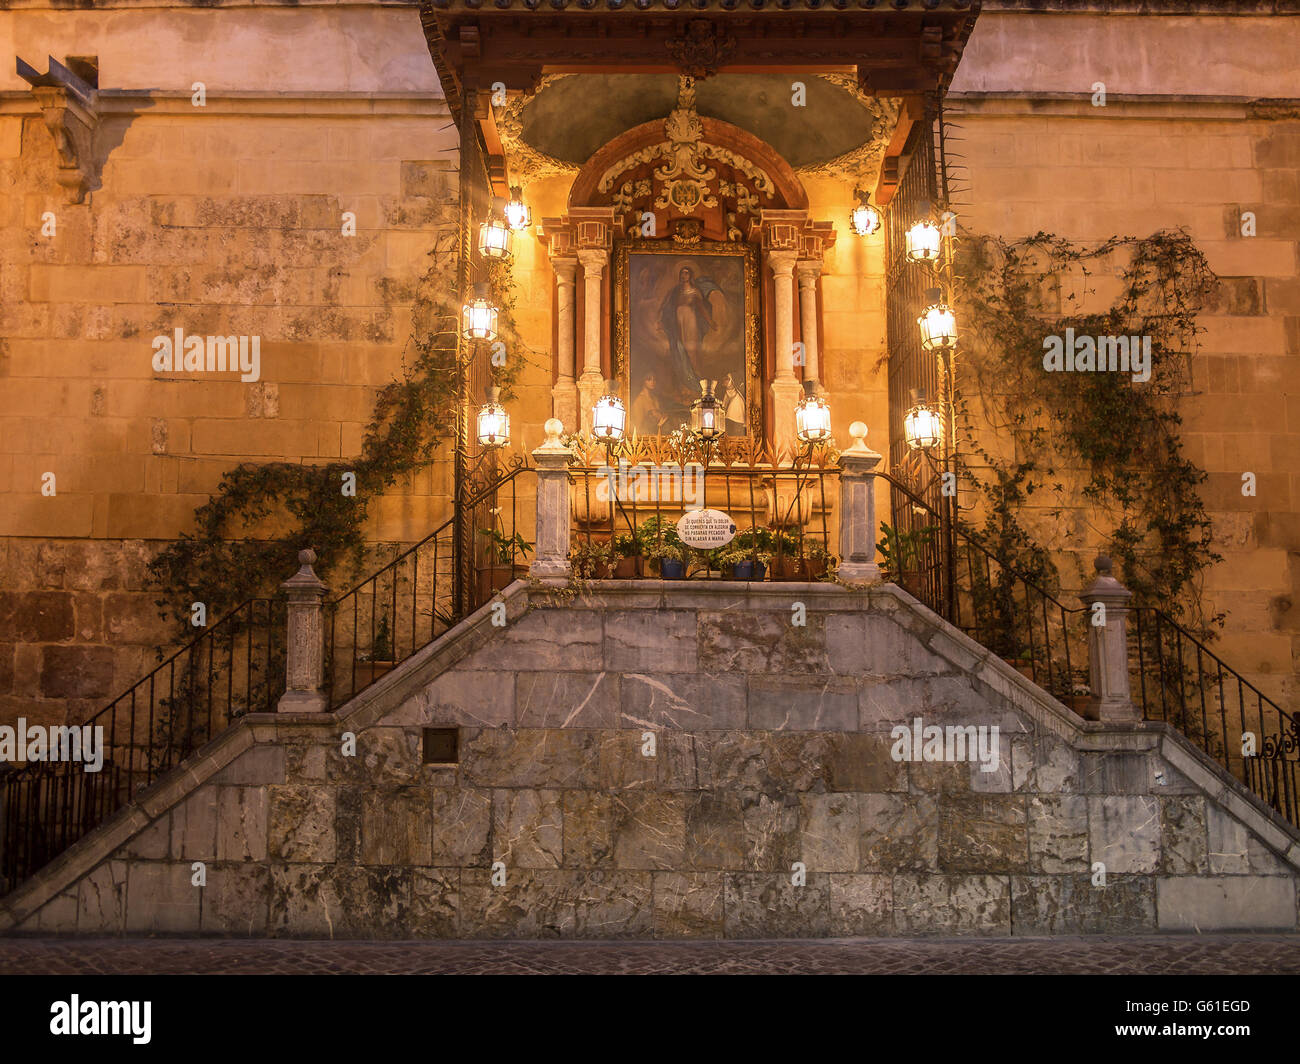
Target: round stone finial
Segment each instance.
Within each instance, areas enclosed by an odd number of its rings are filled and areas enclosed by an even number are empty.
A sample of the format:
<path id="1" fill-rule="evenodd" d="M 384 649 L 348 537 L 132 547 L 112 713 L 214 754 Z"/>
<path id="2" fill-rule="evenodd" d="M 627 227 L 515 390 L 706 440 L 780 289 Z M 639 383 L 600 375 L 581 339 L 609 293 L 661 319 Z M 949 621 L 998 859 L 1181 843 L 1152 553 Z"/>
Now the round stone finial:
<path id="1" fill-rule="evenodd" d="M 849 435 L 856 441 L 864 441 L 868 431 L 868 427 L 863 421 L 853 421 L 849 427 Z"/>
<path id="2" fill-rule="evenodd" d="M 560 419 L 552 417 L 546 420 L 544 424 L 544 431 L 547 437 L 547 443 L 557 443 L 563 432 L 564 427 Z"/>
<path id="3" fill-rule="evenodd" d="M 1094 568 L 1099 575 L 1107 576 L 1112 575 L 1113 562 L 1109 556 L 1104 554 L 1099 554 L 1094 561 Z"/>
<path id="4" fill-rule="evenodd" d="M 300 565 L 309 566 L 313 565 L 317 559 L 316 553 L 309 548 L 298 551 L 298 559 Z"/>

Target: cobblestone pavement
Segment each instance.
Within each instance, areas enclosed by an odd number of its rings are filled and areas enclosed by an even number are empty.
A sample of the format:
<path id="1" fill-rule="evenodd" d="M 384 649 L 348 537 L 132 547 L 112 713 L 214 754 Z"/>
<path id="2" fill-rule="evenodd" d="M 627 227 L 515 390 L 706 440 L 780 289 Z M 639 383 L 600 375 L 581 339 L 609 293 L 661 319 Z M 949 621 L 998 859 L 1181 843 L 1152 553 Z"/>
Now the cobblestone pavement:
<path id="1" fill-rule="evenodd" d="M 700 942 L 381 942 L 260 940 L 20 939 L 0 940 L 0 974 L 854 974 L 1300 974 L 1300 936 L 1212 935 L 1120 938 L 758 941 Z"/>

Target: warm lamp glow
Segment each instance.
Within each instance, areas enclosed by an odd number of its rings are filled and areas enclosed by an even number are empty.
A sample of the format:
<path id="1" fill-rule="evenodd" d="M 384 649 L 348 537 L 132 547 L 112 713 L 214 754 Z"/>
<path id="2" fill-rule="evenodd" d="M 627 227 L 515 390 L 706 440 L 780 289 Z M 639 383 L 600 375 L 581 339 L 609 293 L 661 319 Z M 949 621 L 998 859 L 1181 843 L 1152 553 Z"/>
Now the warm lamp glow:
<path id="1" fill-rule="evenodd" d="M 798 403 L 795 413 L 796 425 L 796 434 L 799 440 L 806 444 L 814 444 L 824 442 L 831 437 L 830 409 L 815 381 L 804 381 L 805 394 Z"/>
<path id="2" fill-rule="evenodd" d="M 461 328 L 462 337 L 467 340 L 488 341 L 496 339 L 499 310 L 491 301 L 487 284 L 481 282 L 475 286 L 475 296 L 462 307 Z"/>
<path id="3" fill-rule="evenodd" d="M 505 208 L 505 219 L 510 229 L 516 231 L 527 228 L 531 223 L 531 209 L 522 201 L 522 192 L 520 186 L 512 186 L 511 191 L 511 197 Z"/>
<path id="4" fill-rule="evenodd" d="M 869 194 L 858 188 L 855 193 L 859 200 L 858 204 L 849 213 L 850 226 L 854 234 L 861 237 L 871 236 L 880 229 L 882 222 L 879 210 L 869 202 Z"/>
<path id="5" fill-rule="evenodd" d="M 491 259 L 505 259 L 511 254 L 513 234 L 507 224 L 493 213 L 479 228 L 478 249 L 483 257 Z"/>
<path id="6" fill-rule="evenodd" d="M 904 432 L 907 443 L 912 449 L 926 449 L 939 446 L 943 437 L 942 419 L 937 411 L 926 404 L 924 392 L 913 388 L 912 393 L 913 406 L 909 409 L 904 418 Z"/>
<path id="7" fill-rule="evenodd" d="M 711 440 L 723 434 L 723 412 L 719 401 L 714 394 L 715 381 L 700 380 L 701 396 L 693 401 L 691 408 L 691 431 L 704 440 Z"/>
<path id="8" fill-rule="evenodd" d="M 603 442 L 616 443 L 623 439 L 626 426 L 626 409 L 618 395 L 615 381 L 606 381 L 606 393 L 594 404 L 592 412 L 592 431 L 595 438 Z"/>
<path id="9" fill-rule="evenodd" d="M 490 386 L 487 390 L 486 402 L 480 407 L 477 418 L 477 437 L 480 444 L 485 447 L 502 447 L 510 442 L 510 422 L 509 415 L 499 402 L 500 388 Z"/>
<path id="10" fill-rule="evenodd" d="M 927 305 L 921 316 L 917 319 L 921 334 L 922 347 L 926 350 L 946 350 L 954 347 L 957 341 L 957 334 L 954 311 L 942 300 L 942 292 L 938 289 L 929 289 L 927 293 Z"/>
<path id="11" fill-rule="evenodd" d="M 940 228 L 932 221 L 924 218 L 914 223 L 906 232 L 906 256 L 909 261 L 920 263 L 932 263 L 938 260 L 941 242 Z"/>

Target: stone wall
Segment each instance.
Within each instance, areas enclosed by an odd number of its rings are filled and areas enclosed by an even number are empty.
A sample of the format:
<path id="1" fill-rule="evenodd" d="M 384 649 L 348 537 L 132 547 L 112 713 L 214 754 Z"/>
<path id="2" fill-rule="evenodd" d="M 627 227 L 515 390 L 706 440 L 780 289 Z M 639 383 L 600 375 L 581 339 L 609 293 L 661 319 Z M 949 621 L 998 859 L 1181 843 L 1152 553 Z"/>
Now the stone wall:
<path id="1" fill-rule="evenodd" d="M 538 594 L 517 583 L 505 596 L 505 628 L 486 609 L 385 677 L 335 716 L 264 715 L 249 719 L 0 903 L 0 927 L 18 933 L 193 933 L 338 937 L 703 937 L 1062 934 L 1296 928 L 1300 841 L 1165 726 L 1085 723 L 891 585 L 861 593 L 826 584 L 763 589 L 717 583 L 700 588 L 614 581 L 595 594 Z M 971 763 L 894 761 L 890 729 L 920 716 L 926 724 L 998 726 L 1001 752 L 993 772 Z M 461 759 L 453 768 L 421 764 L 422 728 L 458 727 Z M 192 886 L 194 861 L 205 864 L 206 886 Z M 807 609 L 806 626 L 792 625 L 796 601 Z M 355 757 L 342 753 L 346 732 L 356 734 Z M 1105 863 L 1106 885 L 1094 886 L 1095 863 Z M 804 886 L 792 884 L 797 861 L 807 868 Z"/>

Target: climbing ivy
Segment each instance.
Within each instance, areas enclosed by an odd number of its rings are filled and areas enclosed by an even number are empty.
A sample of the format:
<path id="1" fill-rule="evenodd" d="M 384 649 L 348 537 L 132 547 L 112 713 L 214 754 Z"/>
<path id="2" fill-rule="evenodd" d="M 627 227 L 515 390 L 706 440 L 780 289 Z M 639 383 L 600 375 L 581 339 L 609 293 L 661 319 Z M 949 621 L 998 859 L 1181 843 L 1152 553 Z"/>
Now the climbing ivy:
<path id="1" fill-rule="evenodd" d="M 1144 239 L 1117 237 L 1086 247 L 1043 232 L 1016 242 L 981 234 L 960 241 L 954 267 L 957 300 L 963 313 L 962 346 L 954 398 L 960 475 L 980 500 L 981 539 L 1024 574 L 1047 585 L 1060 587 L 1051 549 L 1038 538 L 1049 519 L 1055 529 L 1069 510 L 1088 521 L 1091 542 L 1099 542 L 1117 560 L 1138 604 L 1161 606 L 1205 632 L 1222 618 L 1205 616 L 1197 595 L 1199 577 L 1221 557 L 1213 550 L 1211 523 L 1198 489 L 1207 475 L 1183 453 L 1178 399 L 1190 390 L 1190 362 L 1200 329 L 1195 318 L 1215 293 L 1217 279 L 1186 231 L 1160 231 Z M 1150 380 L 1140 383 L 1124 372 L 1049 372 L 1044 369 L 1045 339 L 1065 336 L 1068 328 L 1077 336 L 1130 336 L 1151 338 Z M 1102 279 L 1118 285 L 1108 309 L 1083 309 Z M 1080 560 L 1076 586 L 1086 577 Z"/>

